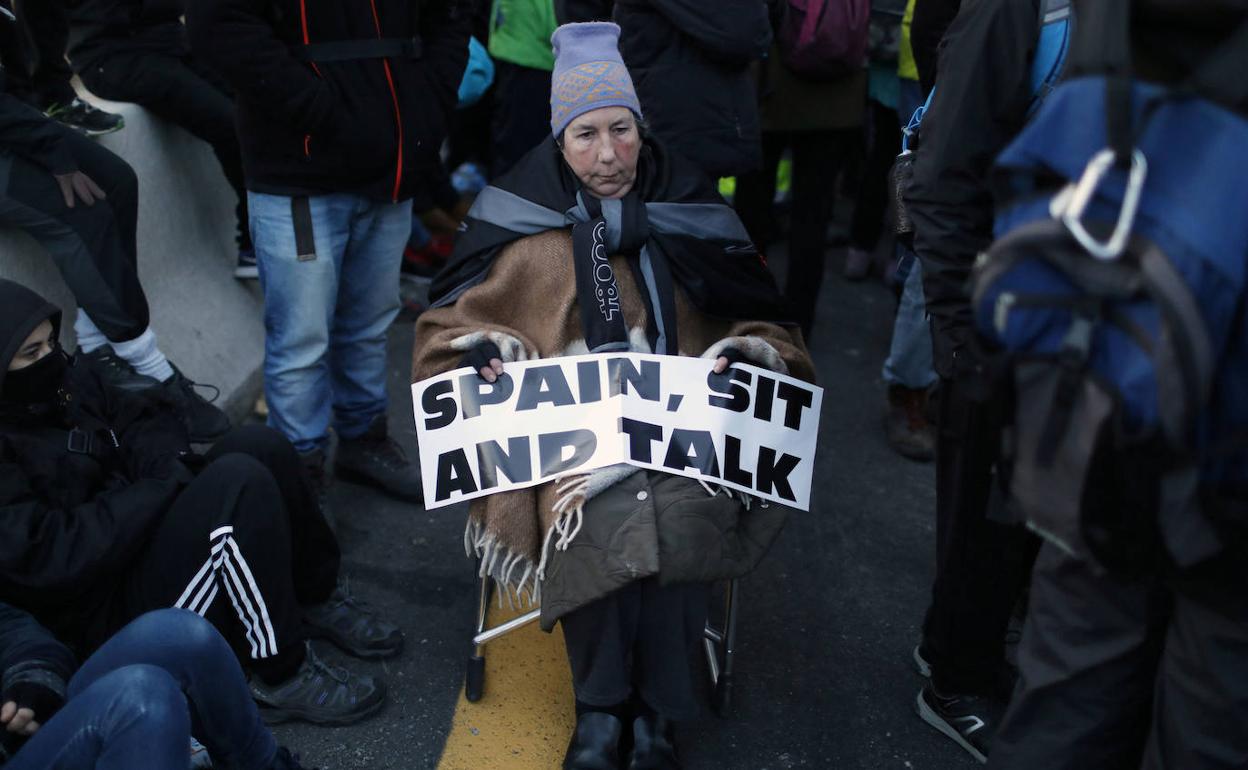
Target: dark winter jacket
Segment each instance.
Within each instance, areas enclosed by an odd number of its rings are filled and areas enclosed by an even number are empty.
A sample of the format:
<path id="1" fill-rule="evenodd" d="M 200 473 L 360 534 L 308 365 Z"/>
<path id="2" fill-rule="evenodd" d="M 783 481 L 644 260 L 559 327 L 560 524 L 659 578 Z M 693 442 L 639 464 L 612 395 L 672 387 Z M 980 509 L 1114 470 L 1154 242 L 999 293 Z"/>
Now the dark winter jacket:
<path id="1" fill-rule="evenodd" d="M 182 56 L 189 52 L 182 20 L 185 4 L 184 0 L 76 0 L 71 11 L 67 54 L 75 71 L 80 72 L 102 58 L 117 53 L 146 52 Z"/>
<path id="2" fill-rule="evenodd" d="M 934 368 L 945 379 L 969 372 L 979 363 L 971 352 L 974 336 L 968 284 L 975 257 L 991 242 L 994 210 L 986 176 L 997 155 L 1022 127 L 1031 98 L 1030 70 L 1039 28 L 1037 0 L 986 0 L 966 5 L 949 28 L 940 50 L 938 84 L 930 107 L 923 120 L 912 182 L 905 198 L 914 224 L 914 248 L 923 265 L 924 289 L 933 332 Z"/>
<path id="3" fill-rule="evenodd" d="M 63 703 L 68 681 L 76 666 L 76 662 L 71 652 L 29 614 L 0 601 L 0 692 L 5 692 L 18 683 L 34 684 L 43 687 Z M 0 744 L 0 765 L 6 761 L 7 749 L 14 748 L 19 741 L 11 741 L 12 735 L 6 733 Z M 40 723 L 47 722 L 48 714 L 35 714 Z"/>
<path id="4" fill-rule="evenodd" d="M 38 411 L 0 401 L 0 581 L 0 600 L 27 608 L 66 641 L 78 644 L 87 630 L 86 617 L 116 585 L 116 579 L 148 539 L 190 475 L 180 458 L 190 454 L 186 433 L 175 412 L 163 404 L 107 389 L 85 366 L 71 364 L 59 392 L 49 401 L 49 410 Z M 4 373 L 22 341 L 41 320 L 60 314 L 31 291 L 7 281 L 0 283 L 0 376 Z"/>
<path id="5" fill-rule="evenodd" d="M 616 0 L 613 16 L 621 28 L 620 50 L 634 82 L 644 115 L 654 133 L 674 151 L 713 177 L 730 176 L 761 167 L 761 142 L 755 82 L 749 65 L 767 55 L 772 35 L 766 4 L 760 0 L 719 0 L 712 9 L 697 0 Z"/>
<path id="6" fill-rule="evenodd" d="M 941 43 L 952 22 L 957 15 L 962 4 L 960 0 L 918 0 L 915 6 L 911 29 L 911 45 L 919 76 L 922 93 L 926 94 L 932 88 L 936 78 L 938 57 Z"/>
<path id="7" fill-rule="evenodd" d="M 556 17 L 559 24 L 612 20 L 614 0 L 555 0 Z"/>
<path id="8" fill-rule="evenodd" d="M 335 0 L 189 0 L 186 19 L 194 54 L 218 70 L 238 94 L 238 128 L 247 186 L 252 191 L 289 195 L 351 192 L 381 201 L 409 198 L 422 177 L 435 167 L 467 59 L 471 20 L 467 0 L 379 0 L 345 3 Z M 377 58 L 308 61 L 306 57 L 322 55 L 304 44 L 377 41 L 409 41 L 408 54 Z"/>

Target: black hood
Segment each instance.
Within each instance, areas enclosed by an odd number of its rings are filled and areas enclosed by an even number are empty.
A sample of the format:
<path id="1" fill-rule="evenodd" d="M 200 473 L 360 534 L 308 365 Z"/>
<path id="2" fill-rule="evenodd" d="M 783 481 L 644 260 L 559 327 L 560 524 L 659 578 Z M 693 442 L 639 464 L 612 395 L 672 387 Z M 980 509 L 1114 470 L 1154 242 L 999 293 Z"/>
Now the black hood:
<path id="1" fill-rule="evenodd" d="M 0 390 L 2 390 L 8 367 L 25 340 L 42 321 L 50 319 L 53 325 L 53 340 L 59 335 L 62 314 L 60 309 L 33 291 L 17 283 L 0 278 Z"/>

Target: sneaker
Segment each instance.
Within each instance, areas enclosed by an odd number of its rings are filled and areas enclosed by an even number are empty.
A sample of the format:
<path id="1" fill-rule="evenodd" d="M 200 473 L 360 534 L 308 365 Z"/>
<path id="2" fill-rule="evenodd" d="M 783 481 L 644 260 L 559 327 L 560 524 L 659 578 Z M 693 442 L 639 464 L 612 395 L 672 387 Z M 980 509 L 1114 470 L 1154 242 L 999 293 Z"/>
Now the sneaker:
<path id="1" fill-rule="evenodd" d="M 912 658 L 915 665 L 916 669 L 920 675 L 927 678 L 931 678 L 931 665 L 924 654 L 922 650 L 921 644 L 916 644 L 912 653 Z"/>
<path id="2" fill-rule="evenodd" d="M 213 404 L 219 394 L 218 390 L 213 386 L 193 382 L 173 366 L 174 376 L 160 384 L 162 394 L 178 408 L 182 416 L 192 443 L 210 443 L 222 437 L 230 430 L 231 424 L 225 413 Z M 205 399 L 196 392 L 196 387 L 209 387 L 215 392 L 211 399 Z"/>
<path id="3" fill-rule="evenodd" d="M 325 467 L 325 454 L 323 449 L 315 449 L 307 452 L 300 453 L 300 462 L 304 469 L 321 513 L 331 530 L 336 536 L 338 532 L 337 523 L 331 507 L 328 495 L 328 486 Z"/>
<path id="4" fill-rule="evenodd" d="M 843 272 L 845 278 L 852 281 L 860 281 L 868 276 L 873 259 L 871 252 L 853 247 L 847 249 Z"/>
<path id="5" fill-rule="evenodd" d="M 312 636 L 326 639 L 345 652 L 359 658 L 389 658 L 401 653 L 403 645 L 403 636 L 398 626 L 381 618 L 375 611 L 358 601 L 351 592 L 348 581 L 344 579 L 337 586 L 327 601 L 304 609 L 304 623 Z"/>
<path id="6" fill-rule="evenodd" d="M 269 766 L 269 770 L 315 770 L 315 768 L 306 768 L 299 762 L 300 758 L 298 754 L 292 754 L 289 749 L 283 746 L 279 746 L 273 761 Z"/>
<path id="7" fill-rule="evenodd" d="M 237 264 L 234 270 L 234 277 L 243 280 L 253 280 L 259 277 L 257 260 L 255 252 L 253 248 L 240 248 L 238 253 Z"/>
<path id="8" fill-rule="evenodd" d="M 122 116 L 101 110 L 76 97 L 66 104 L 54 103 L 46 108 L 45 115 L 90 137 L 98 136 L 118 131 L 124 127 L 124 120 Z"/>
<path id="9" fill-rule="evenodd" d="M 367 675 L 351 673 L 344 668 L 327 663 L 318 656 L 310 643 L 306 642 L 306 656 L 298 671 L 287 681 L 271 686 L 253 676 L 249 684 L 252 697 L 260 708 L 261 715 L 268 723 L 273 724 L 296 719 L 323 725 L 345 725 L 355 723 L 380 709 L 385 699 L 385 689 L 382 683 Z"/>
<path id="10" fill-rule="evenodd" d="M 937 693 L 933 685 L 929 683 L 923 687 L 916 699 L 916 709 L 921 719 L 947 736 L 969 753 L 980 763 L 986 763 L 992 740 L 1005 709 L 1005 702 L 994 698 L 974 695 L 958 695 L 944 696 Z"/>
<path id="11" fill-rule="evenodd" d="M 340 439 L 334 465 L 335 474 L 342 479 L 375 487 L 405 501 L 417 503 L 424 502 L 419 468 L 407 459 L 403 450 L 388 434 L 385 413 L 376 417 L 363 435 L 350 439 Z"/>
<path id="12" fill-rule="evenodd" d="M 917 461 L 931 461 L 934 457 L 936 437 L 934 425 L 928 420 L 926 404 L 927 400 L 927 390 L 906 388 L 899 385 L 890 385 L 887 392 L 888 406 L 885 418 L 886 437 L 893 449 L 903 456 Z"/>

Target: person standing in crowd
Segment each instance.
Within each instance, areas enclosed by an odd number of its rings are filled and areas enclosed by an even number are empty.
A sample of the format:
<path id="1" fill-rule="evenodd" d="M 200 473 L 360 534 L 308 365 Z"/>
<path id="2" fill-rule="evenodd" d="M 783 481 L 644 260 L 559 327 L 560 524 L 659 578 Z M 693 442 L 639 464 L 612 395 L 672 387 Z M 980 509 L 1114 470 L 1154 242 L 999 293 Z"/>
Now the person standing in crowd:
<path id="1" fill-rule="evenodd" d="M 649 130 L 677 154 L 695 164 L 713 179 L 755 171 L 762 166 L 758 109 L 751 65 L 766 56 L 773 38 L 765 4 L 756 0 L 719 0 L 712 14 L 697 0 L 616 0 L 613 19 L 621 26 L 620 50 L 636 84 L 639 100 L 645 105 Z"/>
<path id="2" fill-rule="evenodd" d="M 384 0 L 346 6 L 332 0 L 279 0 L 265 5 L 245 0 L 191 0 L 186 16 L 193 52 L 227 79 L 237 94 L 238 124 L 253 238 L 265 300 L 265 391 L 270 423 L 291 441 L 322 488 L 330 425 L 340 439 L 334 465 L 337 476 L 373 485 L 404 500 L 421 500 L 419 472 L 387 432 L 386 331 L 398 312 L 400 262 L 410 233 L 413 190 L 440 172 L 439 151 L 467 61 L 471 18 L 465 0 Z"/>
<path id="3" fill-rule="evenodd" d="M 159 117 L 180 126 L 211 145 L 231 186 L 237 194 L 237 255 L 236 278 L 257 278 L 257 270 L 249 233 L 241 160 L 234 124 L 233 96 L 223 82 L 190 54 L 183 24 L 184 0 L 77 0 L 70 22 L 68 57 L 75 71 L 89 91 L 108 100 L 137 103 Z"/>
<path id="4" fill-rule="evenodd" d="M 551 136 L 477 198 L 447 269 L 433 283 L 434 307 L 418 320 L 413 380 L 471 365 L 486 381 L 495 381 L 507 363 L 588 351 L 623 350 L 671 355 L 699 354 L 720 375 L 732 361 L 744 361 L 804 379 L 813 379 L 813 365 L 794 325 L 783 322 L 785 306 L 743 227 L 704 173 L 640 131 L 641 107 L 618 49 L 619 26 L 608 22 L 561 25 L 553 37 L 556 58 L 551 95 Z M 711 495 L 696 480 L 619 465 L 567 482 L 496 494 L 473 502 L 466 537 L 505 590 L 540 598 L 543 629 L 562 623 L 575 689 L 577 722 L 563 765 L 566 770 L 627 767 L 678 768 L 671 724 L 697 715 L 698 707 L 689 655 L 703 638 L 711 581 L 747 574 L 759 562 L 787 519 L 787 509 L 773 505 L 756 506 L 747 514 L 743 500 L 722 492 Z M 594 306 L 593 235 L 601 226 L 606 234 L 613 274 L 611 296 L 620 297 L 620 313 L 609 317 L 577 310 Z"/>
<path id="5" fill-rule="evenodd" d="M 755 244 L 761 249 L 768 245 L 777 170 L 785 150 L 792 150 L 792 208 L 789 244 L 789 266 L 783 292 L 808 339 L 814 328 L 817 299 L 825 270 L 828 226 L 831 220 L 837 191 L 837 181 L 859 141 L 865 114 L 867 74 L 864 68 L 851 67 L 843 77 L 825 82 L 806 81 L 783 64 L 776 46 L 760 67 L 757 95 L 761 102 L 763 163 L 762 170 L 739 177 L 734 205 Z M 779 13 L 780 4 L 774 4 L 773 13 Z"/>
<path id="6" fill-rule="evenodd" d="M 901 24 L 906 6 L 902 0 L 873 0 L 871 9 L 866 126 L 865 139 L 866 155 L 855 203 L 843 273 L 848 280 L 857 281 L 867 277 L 875 261 L 877 247 L 892 245 L 891 236 L 885 244 L 880 244 L 887 213 L 889 169 L 901 149 L 900 134 L 897 129 L 899 92 L 898 59 L 901 42 Z"/>
<path id="7" fill-rule="evenodd" d="M 491 178 L 501 176 L 532 148 L 544 140 L 549 130 L 549 111 L 548 100 L 554 59 L 549 40 L 557 25 L 552 0 L 494 0 L 491 12 L 488 50 L 495 63 L 496 71 L 492 124 Z"/>
<path id="8" fill-rule="evenodd" d="M 911 232 L 898 233 L 895 247 L 897 267 L 896 278 L 902 289 L 894 321 L 889 353 L 882 370 L 886 391 L 885 432 L 887 441 L 901 456 L 920 461 L 929 461 L 934 458 L 936 438 L 935 427 L 930 417 L 933 386 L 939 381 L 932 364 L 932 343 L 922 286 L 922 267 L 913 250 Z M 911 29 L 916 0 L 909 0 L 902 20 L 897 70 L 898 80 L 898 116 L 901 132 L 909 133 L 908 125 L 925 98 L 919 85 L 919 75 L 911 40 Z M 911 135 L 911 143 L 918 137 Z"/>
<path id="9" fill-rule="evenodd" d="M 1076 285 L 1071 300 L 1101 300 L 1109 319 L 1142 308 L 1163 318 L 1145 334 L 1155 347 L 1114 336 L 1118 321 L 1095 322 L 1088 364 L 1071 369 L 1082 393 L 1104 386 L 1101 397 L 1116 399 L 1107 419 L 1130 426 L 1125 430 L 1096 423 L 1096 396 L 1076 398 L 1071 426 L 1055 430 L 1056 460 L 1046 468 L 1032 451 L 1019 450 L 1013 472 L 1023 487 L 1042 484 L 1041 496 L 1019 503 L 1046 538 L 1032 574 L 1028 615 L 1018 653 L 1020 680 L 995 741 L 988 766 L 1002 770 L 1117 768 L 1148 770 L 1239 770 L 1248 767 L 1248 413 L 1248 222 L 1227 212 L 1248 210 L 1244 181 L 1248 156 L 1233 150 L 1248 138 L 1248 6 L 1238 0 L 1132 0 L 1077 3 L 1070 69 L 1086 82 L 1061 85 L 1062 111 L 1036 117 L 1038 125 L 1010 148 L 1000 174 L 1022 184 L 1037 179 L 1052 192 L 1079 181 L 1084 165 L 1061 167 L 1061 158 L 1082 159 L 1119 142 L 1119 129 L 1148 169 L 1127 249 L 1113 262 L 1101 262 L 1074 243 L 1054 247 L 1077 259 L 1147 272 L 1150 257 L 1159 257 L 1168 278 L 1128 299 L 1109 298 L 1114 289 Z M 1016 411 L 1049 416 L 1032 424 L 1048 435 L 1065 406 L 1062 396 L 1031 390 L 1037 403 L 1018 403 Z M 1113 222 L 1116 208 L 1095 208 L 1127 187 L 1117 180 L 1096 193 L 1087 219 Z M 1052 329 L 1076 328 L 1065 307 L 1050 305 Z M 1116 104 L 1116 85 L 1138 106 L 1133 117 Z M 1034 218 L 1024 213 L 1010 229 L 1014 236 Z M 1204 384 L 1166 387 L 1165 382 L 1190 378 Z M 1009 202 L 1023 210 L 1023 186 Z M 1170 314 L 1175 306 L 1187 309 L 1181 322 Z M 1154 413 L 1151 419 L 1136 415 L 1139 405 Z M 1157 349 L 1180 351 L 1177 362 Z M 1096 440 L 1095 451 L 1073 446 Z M 1067 467 L 1090 454 L 1086 466 Z M 1132 374 L 1104 376 L 1107 368 Z"/>
<path id="10" fill-rule="evenodd" d="M 125 126 L 121 116 L 98 109 L 78 96 L 71 83 L 72 73 L 64 58 L 68 40 L 69 16 L 74 7 L 70 0 L 13 0 L 14 24 L 0 18 L 0 63 L 5 71 L 8 92 L 59 122 L 87 136 L 93 137 L 117 131 Z"/>
<path id="11" fill-rule="evenodd" d="M 301 770 L 302 766 L 286 747 L 279 747 L 251 700 L 244 675 L 228 645 L 209 623 L 191 612 L 169 609 L 150 612 L 120 630 L 75 672 L 74 654 L 27 613 L 0 602 L 0 669 L 5 675 L 0 698 L 0 764 L 11 770 L 73 770 L 141 768 L 148 770 L 186 770 L 194 724 L 215 762 L 242 770 Z"/>
<path id="12" fill-rule="evenodd" d="M 60 310 L 20 284 L 0 280 L 0 526 L 0 600 L 32 612 L 62 640 L 87 653 L 127 623 L 148 610 L 170 607 L 189 609 L 208 618 L 230 640 L 256 675 L 251 691 L 272 719 L 298 718 L 328 724 L 350 723 L 381 707 L 385 689 L 374 679 L 324 664 L 305 641 L 310 633 L 325 637 L 359 658 L 397 655 L 403 642 L 399 630 L 356 603 L 338 582 L 339 549 L 289 443 L 272 429 L 253 425 L 233 431 L 203 457 L 192 453 L 184 430 L 162 403 L 113 389 L 59 347 Z"/>
<path id="13" fill-rule="evenodd" d="M 1006 397 L 974 332 L 968 284 L 975 258 L 991 241 L 994 210 L 986 179 L 991 162 L 1023 125 L 1034 96 L 1030 70 L 1041 23 L 1038 0 L 995 0 L 964 5 L 940 45 L 938 85 L 922 122 L 912 181 L 904 197 L 914 226 L 913 243 L 921 264 L 940 390 L 936 453 L 936 575 L 915 661 L 931 678 L 916 700 L 920 716 L 982 762 L 987 755 L 1013 686 L 1014 674 L 1004 657 L 1007 626 L 1029 576 L 1037 547 L 1036 539 L 1018 524 L 1001 522 L 995 486 Z M 923 0 L 917 4 L 911 38 L 921 80 L 926 80 L 926 53 L 919 41 L 939 39 L 934 33 L 919 31 Z"/>
<path id="14" fill-rule="evenodd" d="M 148 303 L 137 274 L 138 182 L 133 170 L 121 158 L 1 90 L 0 95 L 0 178 L 8 181 L 0 193 L 0 222 L 27 232 L 48 251 L 80 307 L 74 324 L 80 357 L 107 378 L 113 387 L 156 395 L 177 405 L 193 441 L 209 443 L 229 431 L 227 416 L 197 393 L 195 384 L 174 367 L 160 350 L 150 324 Z"/>

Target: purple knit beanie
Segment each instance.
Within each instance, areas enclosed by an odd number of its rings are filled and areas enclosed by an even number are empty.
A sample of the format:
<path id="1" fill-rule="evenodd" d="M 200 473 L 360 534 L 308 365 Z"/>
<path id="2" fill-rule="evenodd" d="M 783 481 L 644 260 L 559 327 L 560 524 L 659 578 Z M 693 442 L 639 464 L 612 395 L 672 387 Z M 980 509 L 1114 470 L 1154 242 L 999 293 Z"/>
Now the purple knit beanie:
<path id="1" fill-rule="evenodd" d="M 613 106 L 627 107 L 640 117 L 641 108 L 630 76 L 618 50 L 620 27 L 612 22 L 568 23 L 557 28 L 551 38 L 555 58 L 551 95 L 551 133 L 557 138 L 576 117 L 599 108 Z"/>

